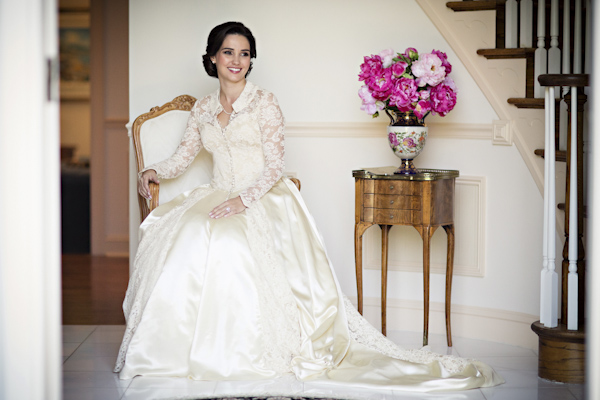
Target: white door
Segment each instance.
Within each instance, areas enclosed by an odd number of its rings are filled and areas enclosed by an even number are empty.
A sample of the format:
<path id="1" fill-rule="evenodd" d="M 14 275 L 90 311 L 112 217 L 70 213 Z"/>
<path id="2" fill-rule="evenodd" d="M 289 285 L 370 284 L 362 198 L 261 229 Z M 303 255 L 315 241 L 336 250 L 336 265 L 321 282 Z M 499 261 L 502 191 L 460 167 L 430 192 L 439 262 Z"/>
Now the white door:
<path id="1" fill-rule="evenodd" d="M 60 275 L 59 176 L 60 172 L 59 145 L 57 6 L 55 0 L 0 0 L 0 398 L 29 400 L 61 398 L 61 370 Z"/>

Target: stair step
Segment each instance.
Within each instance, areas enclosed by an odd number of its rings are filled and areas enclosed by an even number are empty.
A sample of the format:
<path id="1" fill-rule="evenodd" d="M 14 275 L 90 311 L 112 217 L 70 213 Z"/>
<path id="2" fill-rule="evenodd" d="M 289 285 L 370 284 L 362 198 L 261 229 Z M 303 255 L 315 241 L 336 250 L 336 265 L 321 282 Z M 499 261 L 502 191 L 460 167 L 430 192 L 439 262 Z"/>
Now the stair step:
<path id="1" fill-rule="evenodd" d="M 506 101 L 510 104 L 514 105 L 518 108 L 533 109 L 545 109 L 545 98 L 510 98 Z"/>
<path id="2" fill-rule="evenodd" d="M 566 151 L 556 151 L 555 157 L 556 161 L 565 162 L 567 157 Z M 543 149 L 536 149 L 534 152 L 535 155 L 540 156 L 544 159 L 545 154 L 545 150 Z"/>
<path id="3" fill-rule="evenodd" d="M 485 57 L 488 59 L 510 59 L 525 58 L 533 56 L 535 52 L 535 48 L 523 48 L 509 49 L 503 48 L 505 49 L 481 49 L 477 50 L 477 54 Z"/>
<path id="4" fill-rule="evenodd" d="M 559 210 L 564 211 L 566 210 L 566 206 L 565 203 L 559 203 L 558 202 L 557 207 Z M 582 216 L 585 218 L 587 218 L 587 206 L 584 205 L 583 210 L 584 215 Z"/>
<path id="5" fill-rule="evenodd" d="M 495 10 L 496 10 L 496 0 L 481 0 L 479 1 L 451 1 L 446 3 L 446 6 L 456 12 L 469 11 Z"/>

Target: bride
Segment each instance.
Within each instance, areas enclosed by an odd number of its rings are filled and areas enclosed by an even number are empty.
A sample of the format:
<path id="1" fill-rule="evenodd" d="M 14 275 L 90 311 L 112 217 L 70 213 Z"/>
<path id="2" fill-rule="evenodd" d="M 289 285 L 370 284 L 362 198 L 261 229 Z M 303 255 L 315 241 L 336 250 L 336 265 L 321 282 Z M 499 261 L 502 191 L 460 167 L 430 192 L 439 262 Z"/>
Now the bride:
<path id="1" fill-rule="evenodd" d="M 408 350 L 397 347 L 362 318 L 341 292 L 321 237 L 296 187 L 282 176 L 284 168 L 284 119 L 274 95 L 246 80 L 256 54 L 255 41 L 251 32 L 241 23 L 227 22 L 211 30 L 203 62 L 208 74 L 219 79 L 220 89 L 197 101 L 191 112 L 183 139 L 171 157 L 140 172 L 138 186 L 141 196 L 149 198 L 149 183 L 176 177 L 183 172 L 203 148 L 212 154 L 214 162 L 212 182 L 185 193 L 154 210 L 140 226 L 141 239 L 123 306 L 127 324 L 115 369 L 123 380 L 137 375 L 184 377 L 199 380 L 259 380 L 293 374 L 299 380 L 313 380 L 369 387 L 383 387 L 413 391 L 457 390 L 496 385 L 504 381 L 490 367 L 480 362 L 432 353 L 426 349 Z"/>

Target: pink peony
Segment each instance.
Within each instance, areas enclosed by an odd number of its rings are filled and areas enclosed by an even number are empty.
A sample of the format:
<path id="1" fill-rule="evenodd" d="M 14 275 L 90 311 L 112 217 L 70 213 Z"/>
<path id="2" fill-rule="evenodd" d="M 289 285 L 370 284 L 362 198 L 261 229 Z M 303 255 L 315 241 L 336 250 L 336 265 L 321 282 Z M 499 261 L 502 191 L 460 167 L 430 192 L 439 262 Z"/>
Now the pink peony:
<path id="1" fill-rule="evenodd" d="M 405 73 L 408 63 L 405 62 L 401 60 L 391 65 L 392 75 L 396 78 L 400 78 L 401 75 Z"/>
<path id="2" fill-rule="evenodd" d="M 455 83 L 452 78 L 451 78 L 447 76 L 442 83 L 442 84 L 447 86 L 451 88 L 454 92 L 458 94 L 458 90 Z"/>
<path id="3" fill-rule="evenodd" d="M 387 68 L 391 66 L 393 61 L 392 59 L 394 58 L 395 54 L 394 50 L 390 48 L 391 49 L 386 49 L 380 52 L 379 55 L 382 61 L 383 68 Z"/>
<path id="4" fill-rule="evenodd" d="M 415 107 L 414 112 L 415 116 L 420 120 L 422 120 L 432 109 L 431 103 L 430 102 L 425 100 L 420 100 Z"/>
<path id="5" fill-rule="evenodd" d="M 399 144 L 396 133 L 392 132 L 389 132 L 388 139 L 389 137 L 389 141 L 392 145 L 393 146 L 398 146 Z"/>
<path id="6" fill-rule="evenodd" d="M 423 100 L 428 100 L 430 97 L 430 90 L 428 89 L 423 89 L 425 90 L 421 90 L 417 93 L 419 93 L 419 98 Z"/>
<path id="7" fill-rule="evenodd" d="M 359 75 L 359 81 L 365 81 L 369 78 L 373 76 L 378 76 L 382 74 L 383 68 L 381 57 L 377 55 L 373 55 L 370 57 L 364 57 L 364 63 L 360 65 L 361 71 Z"/>
<path id="8" fill-rule="evenodd" d="M 438 50 L 432 50 L 432 54 L 433 54 L 437 55 L 440 59 L 442 63 L 442 65 L 445 69 L 446 74 L 450 74 L 452 70 L 452 66 L 448 61 L 446 53 L 443 52 Z"/>
<path id="9" fill-rule="evenodd" d="M 398 107 L 400 109 L 405 109 L 418 99 L 417 87 L 414 80 L 409 78 L 400 78 L 393 87 L 389 102 L 390 105 Z"/>
<path id="10" fill-rule="evenodd" d="M 417 85 L 420 87 L 427 85 L 436 86 L 442 82 L 446 75 L 445 69 L 442 65 L 442 62 L 438 56 L 434 54 L 426 53 L 421 55 L 417 61 L 413 62 L 411 69 L 417 80 Z"/>
<path id="11" fill-rule="evenodd" d="M 376 101 L 371 94 L 367 86 L 363 85 L 359 90 L 359 96 L 362 101 L 361 109 L 371 115 L 372 115 L 379 111 L 383 109 L 383 103 Z"/>
<path id="12" fill-rule="evenodd" d="M 431 89 L 431 96 L 430 101 L 432 105 L 432 111 L 440 115 L 440 116 L 444 116 L 453 109 L 456 104 L 457 95 L 449 86 L 441 84 Z"/>
<path id="13" fill-rule="evenodd" d="M 384 101 L 388 99 L 390 95 L 394 85 L 394 81 L 392 77 L 391 69 L 388 68 L 383 70 L 379 76 L 372 76 L 368 78 L 365 82 L 371 92 L 372 96 L 377 100 Z"/>

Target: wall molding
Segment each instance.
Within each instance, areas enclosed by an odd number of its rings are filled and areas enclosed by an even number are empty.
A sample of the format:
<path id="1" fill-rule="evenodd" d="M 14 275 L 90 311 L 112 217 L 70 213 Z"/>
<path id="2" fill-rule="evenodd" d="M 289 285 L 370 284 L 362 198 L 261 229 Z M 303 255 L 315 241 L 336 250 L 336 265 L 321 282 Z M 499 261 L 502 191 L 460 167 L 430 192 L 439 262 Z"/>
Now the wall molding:
<path id="1" fill-rule="evenodd" d="M 493 132 L 492 143 L 495 145 L 503 145 L 510 146 L 513 144 L 512 135 L 511 121 L 507 120 L 497 120 L 493 122 Z"/>
<path id="2" fill-rule="evenodd" d="M 387 123 L 378 122 L 289 122 L 286 125 L 286 137 L 310 137 L 333 138 L 381 138 L 386 137 L 386 131 Z M 467 139 L 489 140 L 493 139 L 494 124 L 440 123 L 426 124 L 429 128 L 428 136 L 451 139 Z"/>
<path id="3" fill-rule="evenodd" d="M 479 176 L 460 176 L 456 181 L 455 221 L 456 237 L 454 275 L 481 277 L 485 275 L 486 178 Z M 388 264 L 388 270 L 394 271 L 417 272 L 422 272 L 422 242 L 416 230 L 406 227 L 405 231 L 401 232 L 396 228 L 391 230 Z M 380 248 L 381 244 L 377 229 L 370 229 L 365 233 L 364 248 L 365 261 L 363 264 L 365 269 L 381 270 Z M 432 239 L 430 268 L 431 273 L 446 274 L 446 234 L 437 234 L 444 229 L 438 229 Z M 397 235 L 403 235 L 401 239 L 393 237 Z"/>
<path id="4" fill-rule="evenodd" d="M 456 304 L 452 304 L 451 318 L 453 339 L 459 337 L 483 340 L 523 347 L 536 351 L 538 347 L 538 339 L 531 329 L 531 323 L 540 318 L 534 315 L 513 311 Z M 387 298 L 387 330 L 422 332 L 423 326 L 423 301 Z M 445 305 L 441 302 L 430 302 L 430 324 L 429 333 L 445 335 Z M 381 299 L 376 297 L 365 297 L 363 316 L 379 330 L 381 325 Z M 351 302 L 356 305 L 356 297 L 350 297 Z"/>

